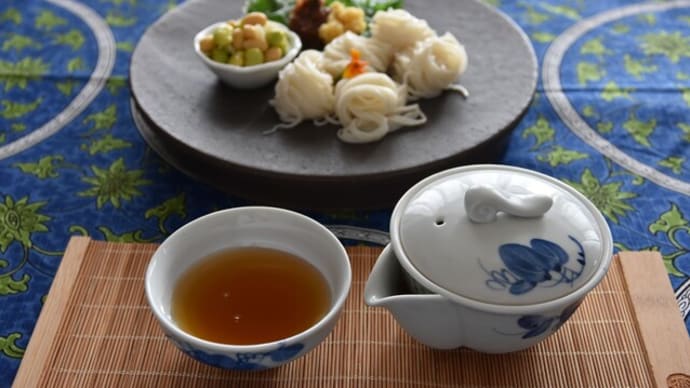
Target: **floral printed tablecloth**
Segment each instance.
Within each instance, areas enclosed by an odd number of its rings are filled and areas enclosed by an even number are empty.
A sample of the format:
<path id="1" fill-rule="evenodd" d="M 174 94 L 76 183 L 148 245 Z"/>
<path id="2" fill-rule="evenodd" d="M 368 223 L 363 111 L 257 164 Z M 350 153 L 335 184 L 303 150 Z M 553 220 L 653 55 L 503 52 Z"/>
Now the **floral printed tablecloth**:
<path id="1" fill-rule="evenodd" d="M 178 3 L 174 0 L 7 0 L 0 2 L 0 386 L 11 385 L 70 235 L 87 235 L 99 240 L 159 242 L 182 224 L 216 209 L 252 204 L 200 184 L 169 166 L 148 147 L 137 130 L 130 111 L 128 71 L 131 54 L 146 27 Z M 617 250 L 660 250 L 678 301 L 679 313 L 690 328 L 690 1 L 639 2 L 624 0 L 585 1 L 581 0 L 495 0 L 487 2 L 511 16 L 530 36 L 539 60 L 540 76 L 537 94 L 527 114 L 512 134 L 506 155 L 498 162 L 530 168 L 557 177 L 581 191 L 597 205 L 609 222 Z M 344 235 L 385 236 L 391 209 L 373 211 L 305 212 Z"/>

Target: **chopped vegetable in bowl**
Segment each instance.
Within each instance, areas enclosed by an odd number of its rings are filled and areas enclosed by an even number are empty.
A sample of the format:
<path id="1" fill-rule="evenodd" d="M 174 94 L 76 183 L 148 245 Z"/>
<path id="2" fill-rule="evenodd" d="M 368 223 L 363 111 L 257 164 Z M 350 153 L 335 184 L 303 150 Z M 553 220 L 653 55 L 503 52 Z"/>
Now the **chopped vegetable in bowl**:
<path id="1" fill-rule="evenodd" d="M 267 16 L 260 12 L 251 12 L 239 20 L 231 20 L 214 28 L 211 32 L 199 41 L 199 48 L 206 56 L 216 62 L 229 64 L 242 67 L 256 65 L 279 60 L 284 57 L 289 50 L 290 46 L 287 33 L 281 28 L 277 28 L 274 23 L 269 23 Z"/>
<path id="2" fill-rule="evenodd" d="M 296 57 L 303 46 L 298 35 L 283 25 L 254 14 L 248 14 L 245 18 L 234 21 L 223 21 L 212 24 L 197 33 L 194 38 L 194 48 L 195 52 L 202 62 L 225 83 L 235 88 L 242 89 L 250 89 L 264 86 L 276 79 L 280 70 Z"/>

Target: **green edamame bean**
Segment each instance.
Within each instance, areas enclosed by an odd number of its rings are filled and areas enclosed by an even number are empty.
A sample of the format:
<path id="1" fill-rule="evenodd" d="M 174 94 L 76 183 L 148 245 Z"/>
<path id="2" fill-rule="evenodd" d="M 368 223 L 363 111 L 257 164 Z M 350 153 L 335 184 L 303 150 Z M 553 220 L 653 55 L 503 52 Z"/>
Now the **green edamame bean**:
<path id="1" fill-rule="evenodd" d="M 271 46 L 280 46 L 282 43 L 287 41 L 287 39 L 286 34 L 282 31 L 277 30 L 273 30 L 271 31 L 267 31 L 266 35 L 266 39 L 270 47 Z"/>
<path id="2" fill-rule="evenodd" d="M 237 66 L 244 66 L 245 62 L 245 51 L 241 50 L 238 50 L 232 54 L 228 62 L 230 64 Z"/>
<path id="3" fill-rule="evenodd" d="M 230 26 L 220 26 L 213 31 L 213 39 L 216 45 L 216 46 L 225 47 L 229 46 L 232 42 L 232 30 Z"/>
<path id="4" fill-rule="evenodd" d="M 218 62 L 226 63 L 228 60 L 229 56 L 228 52 L 225 49 L 217 47 L 212 51 L 211 55 L 211 59 Z"/>
<path id="5" fill-rule="evenodd" d="M 245 51 L 245 66 L 250 66 L 259 64 L 264 63 L 264 54 L 260 49 L 256 48 L 250 48 Z"/>

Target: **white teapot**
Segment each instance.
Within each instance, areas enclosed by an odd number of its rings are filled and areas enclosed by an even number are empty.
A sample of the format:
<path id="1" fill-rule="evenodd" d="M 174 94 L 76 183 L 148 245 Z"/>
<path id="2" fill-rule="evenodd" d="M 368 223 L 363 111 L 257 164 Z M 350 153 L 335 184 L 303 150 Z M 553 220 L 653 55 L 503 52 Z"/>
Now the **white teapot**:
<path id="1" fill-rule="evenodd" d="M 431 347 L 445 349 L 463 347 L 490 353 L 512 352 L 532 346 L 552 334 L 572 315 L 584 298 L 605 276 L 612 258 L 612 236 L 604 217 L 590 201 L 571 187 L 549 176 L 521 168 L 497 165 L 473 165 L 446 170 L 422 180 L 405 193 L 395 207 L 390 222 L 391 242 L 378 258 L 365 286 L 365 304 L 387 308 L 404 330 L 417 340 Z"/>

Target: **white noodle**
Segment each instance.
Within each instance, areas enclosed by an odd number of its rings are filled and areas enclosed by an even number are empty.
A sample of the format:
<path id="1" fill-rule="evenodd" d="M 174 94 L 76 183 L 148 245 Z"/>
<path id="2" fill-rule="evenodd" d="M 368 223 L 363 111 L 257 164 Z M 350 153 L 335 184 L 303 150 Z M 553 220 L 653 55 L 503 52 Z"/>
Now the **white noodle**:
<path id="1" fill-rule="evenodd" d="M 336 124 L 342 126 L 337 132 L 338 139 L 350 143 L 365 143 L 379 140 L 399 128 L 424 124 L 428 120 L 417 104 L 406 105 L 407 101 L 435 97 L 445 90 L 455 90 L 467 97 L 468 93 L 461 85 L 454 83 L 467 67 L 467 54 L 464 48 L 451 33 L 447 33 L 440 37 L 429 26 L 425 20 L 416 18 L 403 9 L 376 12 L 370 25 L 371 39 L 348 32 L 335 39 L 325 47 L 323 53 L 313 50 L 304 51 L 296 60 L 281 71 L 275 87 L 275 97 L 271 102 L 283 122 L 267 132 L 293 127 L 305 120 L 312 120 L 315 125 Z M 341 77 L 345 69 L 352 60 L 352 49 L 358 50 L 361 60 L 366 63 L 365 73 L 342 79 L 334 86 L 334 80 Z M 387 69 L 393 78 L 386 74 Z"/>
<path id="2" fill-rule="evenodd" d="M 405 105 L 407 93 L 404 86 L 396 84 L 390 77 L 382 73 L 365 73 L 350 79 L 343 79 L 336 84 L 335 101 L 335 109 L 336 115 L 342 126 L 337 135 L 343 141 L 350 143 L 364 143 L 379 140 L 387 134 L 404 126 L 422 125 L 426 121 L 426 117 L 416 104 L 407 106 Z"/>
<path id="3" fill-rule="evenodd" d="M 410 99 L 429 98 L 437 96 L 445 89 L 459 90 L 451 86 L 461 74 L 465 72 L 468 61 L 466 52 L 464 48 L 451 33 L 447 33 L 440 37 L 432 37 L 417 43 L 414 47 L 396 55 L 391 71 L 393 78 L 407 86 Z"/>
<path id="4" fill-rule="evenodd" d="M 291 128 L 306 120 L 310 119 L 319 122 L 328 121 L 328 116 L 332 115 L 334 104 L 333 77 L 323 70 L 321 65 L 323 53 L 315 50 L 306 50 L 294 61 L 286 66 L 280 73 L 275 88 L 275 96 L 269 103 L 275 108 L 280 117 L 282 123 L 267 132 L 271 133 L 280 128 Z"/>
<path id="5" fill-rule="evenodd" d="M 372 19 L 370 27 L 372 39 L 378 41 L 387 43 L 391 45 L 394 52 L 398 52 L 413 46 L 418 42 L 436 35 L 435 31 L 431 29 L 426 21 L 415 17 L 405 10 L 401 9 L 392 9 L 390 10 L 377 12 Z"/>
<path id="6" fill-rule="evenodd" d="M 330 42 L 324 49 L 324 69 L 328 72 L 335 78 L 341 77 L 343 71 L 351 60 L 351 49 L 355 49 L 359 51 L 362 60 L 367 63 L 368 71 L 385 72 L 393 58 L 393 53 L 390 45 L 384 42 L 373 40 L 348 31 Z"/>

